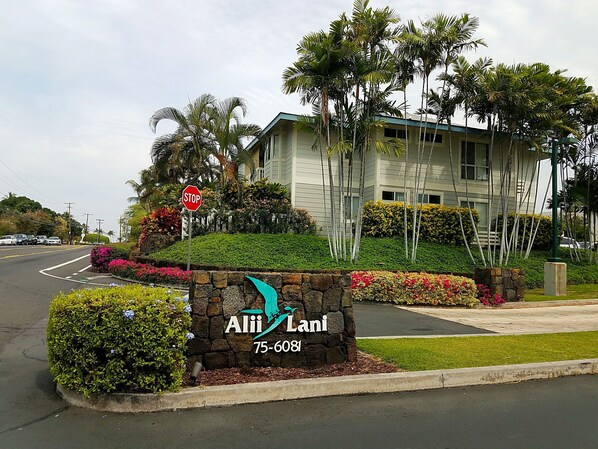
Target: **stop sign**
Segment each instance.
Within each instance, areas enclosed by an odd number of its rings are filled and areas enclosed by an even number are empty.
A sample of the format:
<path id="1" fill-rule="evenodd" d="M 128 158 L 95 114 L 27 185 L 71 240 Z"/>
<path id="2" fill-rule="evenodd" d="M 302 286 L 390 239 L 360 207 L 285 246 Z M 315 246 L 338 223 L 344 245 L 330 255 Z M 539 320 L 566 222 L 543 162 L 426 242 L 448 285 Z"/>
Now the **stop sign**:
<path id="1" fill-rule="evenodd" d="M 195 211 L 201 206 L 202 202 L 202 195 L 200 191 L 196 186 L 192 185 L 187 185 L 184 189 L 182 193 L 182 202 L 186 209 L 190 211 Z"/>

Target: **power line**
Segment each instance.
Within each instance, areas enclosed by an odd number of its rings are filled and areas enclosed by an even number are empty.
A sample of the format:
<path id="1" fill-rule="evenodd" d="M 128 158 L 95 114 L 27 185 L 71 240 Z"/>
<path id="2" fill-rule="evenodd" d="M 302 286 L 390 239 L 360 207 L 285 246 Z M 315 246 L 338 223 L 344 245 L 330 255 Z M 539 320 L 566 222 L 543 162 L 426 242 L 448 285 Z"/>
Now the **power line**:
<path id="1" fill-rule="evenodd" d="M 26 185 L 32 189 L 40 195 L 46 198 L 52 202 L 56 203 L 59 202 L 43 193 L 32 185 L 26 180 L 8 166 L 4 161 L 0 160 L 0 163 L 6 167 L 9 171 Z M 7 181 L 12 185 L 16 186 L 15 182 Z M 21 187 L 19 190 L 28 190 Z M 5 176 L 2 176 L 6 179 L 9 179 Z"/>

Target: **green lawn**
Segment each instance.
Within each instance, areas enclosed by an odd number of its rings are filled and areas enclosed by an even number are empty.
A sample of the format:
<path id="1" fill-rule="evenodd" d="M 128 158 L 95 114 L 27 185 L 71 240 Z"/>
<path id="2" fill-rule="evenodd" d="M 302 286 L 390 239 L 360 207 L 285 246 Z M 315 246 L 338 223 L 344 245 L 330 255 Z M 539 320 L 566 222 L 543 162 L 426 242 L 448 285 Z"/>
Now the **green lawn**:
<path id="1" fill-rule="evenodd" d="M 594 358 L 598 358 L 598 332 L 580 332 L 574 333 L 506 336 L 451 337 L 441 338 L 358 339 L 357 345 L 359 349 L 372 354 L 407 371 L 430 370 L 545 362 Z"/>
<path id="2" fill-rule="evenodd" d="M 419 244 L 417 261 L 413 263 L 405 257 L 403 241 L 391 238 L 363 238 L 358 264 L 352 265 L 346 262 L 335 263 L 330 256 L 326 237 L 277 234 L 210 234 L 192 239 L 191 261 L 193 264 L 225 267 L 260 268 L 307 270 L 330 269 L 365 270 L 392 270 L 460 273 L 473 273 L 475 266 L 481 266 L 479 260 L 473 263 L 464 247 L 460 247 L 423 242 Z M 551 254 L 548 252 L 535 251 L 528 260 L 514 259 L 509 266 L 523 268 L 526 273 L 526 284 L 529 288 L 542 287 L 544 263 Z M 583 262 L 568 262 L 568 279 L 570 284 L 598 284 L 598 264 Z M 182 241 L 151 256 L 155 258 L 186 263 L 187 257 L 187 241 Z M 560 254 L 564 261 L 569 259 L 568 250 L 564 249 Z"/>
<path id="3" fill-rule="evenodd" d="M 525 293 L 525 301 L 528 302 L 547 301 L 560 300 L 573 300 L 594 299 L 598 299 L 598 284 L 581 284 L 579 285 L 568 285 L 567 290 L 567 295 L 563 296 L 545 296 L 542 288 L 529 289 Z"/>

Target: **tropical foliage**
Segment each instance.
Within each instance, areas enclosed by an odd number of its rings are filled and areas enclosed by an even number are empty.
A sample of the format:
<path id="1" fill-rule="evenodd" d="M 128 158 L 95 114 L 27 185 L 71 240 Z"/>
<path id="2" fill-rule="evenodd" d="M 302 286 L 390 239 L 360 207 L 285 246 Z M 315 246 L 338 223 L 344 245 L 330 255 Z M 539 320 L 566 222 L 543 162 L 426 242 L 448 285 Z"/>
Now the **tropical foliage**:
<path id="1" fill-rule="evenodd" d="M 528 258 L 542 221 L 532 217 L 528 232 L 518 239 L 520 220 L 537 209 L 540 161 L 546 158 L 551 141 L 573 136 L 580 140 L 579 144 L 560 148 L 561 178 L 563 182 L 560 205 L 565 233 L 572 236 L 575 217 L 581 216 L 584 222 L 583 240 L 597 240 L 588 233 L 596 227 L 596 180 L 595 157 L 597 145 L 595 125 L 598 121 L 598 100 L 591 87 L 581 78 L 566 76 L 563 70 L 554 70 L 542 63 L 508 65 L 483 58 L 469 62 L 463 54 L 486 44 L 476 36 L 479 19 L 468 14 L 452 16 L 438 14 L 417 23 L 412 20 L 402 23 L 390 8 L 372 9 L 367 0 L 356 0 L 351 18 L 343 14 L 329 26 L 329 30 L 309 33 L 298 44 L 298 60 L 283 72 L 283 90 L 287 93 L 300 93 L 301 103 L 313 105 L 314 115 L 303 121 L 315 135 L 316 147 L 321 153 L 323 190 L 326 200 L 331 254 L 338 260 L 347 258 L 345 242 L 349 240 L 350 260 L 357 260 L 363 208 L 363 170 L 367 169 L 365 156 L 370 149 L 382 150 L 381 140 L 390 146 L 383 150 L 402 154 L 405 192 L 410 174 L 415 173 L 414 188 L 410 197 L 412 214 L 408 214 L 408 203 L 403 204 L 404 256 L 416 261 L 423 222 L 422 208 L 431 175 L 430 170 L 438 130 L 441 125 L 448 128 L 449 153 L 454 192 L 464 198 L 467 211 L 459 212 L 459 228 L 473 228 L 474 237 L 471 241 L 463 230 L 464 240 L 470 258 L 480 257 L 484 265 L 506 265 L 516 253 Z M 489 141 L 487 155 L 481 163 L 486 167 L 485 174 L 460 176 L 466 190 L 457 192 L 455 174 L 459 172 L 452 142 L 453 118 L 460 113 L 465 120 L 465 149 L 470 144 L 469 122 L 472 118 L 486 127 Z M 415 148 L 409 148 L 409 139 L 374 139 L 380 114 L 408 115 L 407 93 L 412 87 L 418 90 L 421 101 L 416 112 L 421 136 Z M 474 202 L 481 200 L 489 205 L 483 218 L 484 226 L 494 222 L 494 227 L 483 230 L 498 236 L 500 244 L 483 250 L 479 227 L 475 219 Z M 484 180 L 487 185 L 485 199 L 471 194 L 467 179 Z M 347 213 L 346 197 L 356 193 L 360 196 L 356 214 Z M 389 95 L 402 91 L 404 102 L 397 107 Z M 514 217 L 513 227 L 498 218 L 510 215 Z M 345 218 L 352 218 L 354 234 Z"/>
<path id="2" fill-rule="evenodd" d="M 357 193 L 357 211 L 362 209 L 365 190 L 365 178 L 367 155 L 374 145 L 376 151 L 398 155 L 402 149 L 402 143 L 396 139 L 385 141 L 375 140 L 377 130 L 382 126 L 378 114 L 398 114 L 399 110 L 390 96 L 399 89 L 395 76 L 394 57 L 388 46 L 398 37 L 396 26 L 398 18 L 391 8 L 372 9 L 366 1 L 355 1 L 351 17 L 343 13 L 339 18 L 331 23 L 328 32 L 321 31 L 306 34 L 297 46 L 298 60 L 283 72 L 283 91 L 288 94 L 299 93 L 303 104 L 312 104 L 316 116 L 304 120 L 304 125 L 313 131 L 315 139 L 314 149 L 320 152 L 322 168 L 322 180 L 330 253 L 335 260 L 358 261 L 362 226 L 361 213 L 353 216 L 353 193 Z M 354 231 L 349 219 L 356 221 Z M 354 175 L 357 179 L 357 186 L 354 185 Z"/>

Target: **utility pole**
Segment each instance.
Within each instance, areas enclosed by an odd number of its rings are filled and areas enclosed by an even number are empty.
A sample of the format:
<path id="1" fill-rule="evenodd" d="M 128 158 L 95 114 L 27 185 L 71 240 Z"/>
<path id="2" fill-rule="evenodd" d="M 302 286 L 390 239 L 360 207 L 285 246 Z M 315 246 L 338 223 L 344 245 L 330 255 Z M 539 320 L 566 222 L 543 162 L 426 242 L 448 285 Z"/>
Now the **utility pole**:
<path id="1" fill-rule="evenodd" d="M 89 229 L 88 224 L 89 216 L 93 214 L 87 213 L 82 214 L 86 216 L 85 232 L 86 236 L 89 232 Z"/>
<path id="2" fill-rule="evenodd" d="M 122 234 L 124 223 L 124 217 L 119 217 L 119 237 L 118 239 L 119 243 L 122 242 Z"/>
<path id="3" fill-rule="evenodd" d="M 69 245 L 73 245 L 73 241 L 71 229 L 71 205 L 72 205 L 76 204 L 72 202 L 65 202 L 65 203 L 68 207 L 68 217 L 67 215 L 68 223 L 68 229 L 69 241 Z"/>
<path id="4" fill-rule="evenodd" d="M 96 219 L 96 220 L 98 223 L 98 230 L 97 241 L 98 245 L 100 243 L 101 229 L 101 223 L 105 220 L 103 219 Z"/>

